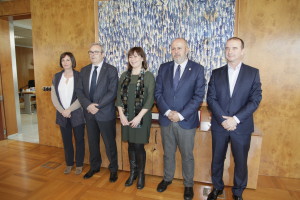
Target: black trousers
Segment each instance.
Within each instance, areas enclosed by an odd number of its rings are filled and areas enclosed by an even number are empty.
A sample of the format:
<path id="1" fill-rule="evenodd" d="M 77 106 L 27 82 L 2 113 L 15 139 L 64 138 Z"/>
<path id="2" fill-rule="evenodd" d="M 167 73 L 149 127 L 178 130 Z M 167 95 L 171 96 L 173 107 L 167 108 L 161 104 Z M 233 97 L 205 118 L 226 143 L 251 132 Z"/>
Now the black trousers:
<path id="1" fill-rule="evenodd" d="M 64 147 L 65 159 L 67 167 L 68 166 L 73 166 L 74 162 L 74 151 L 72 139 L 72 131 L 73 129 L 75 139 L 76 153 L 75 158 L 76 162 L 76 166 L 79 167 L 83 166 L 84 156 L 85 152 L 84 135 L 84 129 L 85 125 L 83 124 L 72 128 L 70 120 L 68 118 L 66 127 L 64 127 L 60 126 Z"/>
<path id="2" fill-rule="evenodd" d="M 116 121 L 115 119 L 108 121 L 98 121 L 93 118 L 86 121 L 88 135 L 88 139 L 90 155 L 90 160 L 91 170 L 99 170 L 101 166 L 102 160 L 100 152 L 100 133 L 101 135 L 105 146 L 106 152 L 106 154 L 110 162 L 109 167 L 107 168 L 109 168 L 111 172 L 117 172 L 118 168 L 117 146 L 116 145 Z"/>

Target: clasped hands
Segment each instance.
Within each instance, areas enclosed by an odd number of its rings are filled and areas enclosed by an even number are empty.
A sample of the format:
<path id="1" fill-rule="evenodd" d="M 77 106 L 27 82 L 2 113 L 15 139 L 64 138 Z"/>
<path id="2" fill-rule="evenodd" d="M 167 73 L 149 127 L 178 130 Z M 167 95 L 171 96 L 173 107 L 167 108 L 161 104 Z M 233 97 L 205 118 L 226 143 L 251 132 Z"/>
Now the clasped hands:
<path id="1" fill-rule="evenodd" d="M 68 109 L 64 110 L 61 114 L 63 115 L 63 117 L 67 118 L 71 118 L 71 111 Z"/>
<path id="2" fill-rule="evenodd" d="M 100 110 L 97 108 L 98 104 L 94 103 L 91 103 L 87 108 L 88 113 L 95 114 Z"/>
<path id="3" fill-rule="evenodd" d="M 130 121 L 128 121 L 127 117 L 123 114 L 124 115 L 120 115 L 120 120 L 122 125 L 125 126 L 132 126 L 130 127 L 135 128 L 140 124 L 141 118 L 141 116 L 140 118 L 138 114 L 136 117 L 135 117 Z"/>
<path id="4" fill-rule="evenodd" d="M 168 117 L 169 120 L 173 122 L 177 122 L 181 120 L 180 119 L 177 111 L 170 111 L 167 117 Z"/>
<path id="5" fill-rule="evenodd" d="M 225 119 L 222 123 L 223 128 L 227 130 L 228 131 L 232 131 L 236 129 L 237 125 L 237 123 L 233 117 L 227 116 L 221 116 Z"/>

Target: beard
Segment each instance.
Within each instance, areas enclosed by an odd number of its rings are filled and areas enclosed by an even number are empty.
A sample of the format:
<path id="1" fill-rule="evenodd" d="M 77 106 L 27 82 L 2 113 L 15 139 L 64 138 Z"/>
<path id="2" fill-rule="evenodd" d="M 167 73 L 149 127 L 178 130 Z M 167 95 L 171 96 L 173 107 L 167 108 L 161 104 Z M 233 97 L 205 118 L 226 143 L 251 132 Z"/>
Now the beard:
<path id="1" fill-rule="evenodd" d="M 178 64 L 180 64 L 184 62 L 187 58 L 188 57 L 173 57 L 174 61 Z"/>

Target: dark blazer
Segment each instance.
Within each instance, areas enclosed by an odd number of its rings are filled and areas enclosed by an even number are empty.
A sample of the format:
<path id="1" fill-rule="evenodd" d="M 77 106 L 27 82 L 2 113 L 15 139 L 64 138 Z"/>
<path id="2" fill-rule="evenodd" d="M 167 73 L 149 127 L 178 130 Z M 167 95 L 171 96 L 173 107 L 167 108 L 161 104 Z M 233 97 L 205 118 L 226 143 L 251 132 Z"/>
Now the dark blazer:
<path id="1" fill-rule="evenodd" d="M 261 82 L 260 81 L 259 70 L 244 64 L 242 64 L 240 70 L 235 86 L 232 97 L 230 97 L 229 81 L 228 76 L 228 66 L 226 65 L 220 68 L 213 70 L 209 83 L 207 97 L 207 101 L 208 105 L 212 112 L 212 131 L 225 131 L 221 124 L 225 119 L 221 116 L 236 116 L 240 121 L 235 132 L 239 134 L 250 134 L 254 131 L 253 114 L 257 108 L 262 98 Z"/>
<path id="2" fill-rule="evenodd" d="M 85 123 L 83 114 L 82 109 L 83 108 L 79 108 L 76 110 L 71 112 L 71 119 L 70 117 L 72 127 L 76 127 L 77 126 Z M 62 107 L 63 107 L 61 102 L 58 90 L 58 86 L 64 71 L 63 69 L 62 71 L 55 74 L 52 82 L 55 89 L 56 94 L 59 102 Z M 74 83 L 74 89 L 72 98 L 71 103 L 72 104 L 77 98 L 76 94 L 75 89 L 77 86 L 79 78 L 79 72 L 74 70 L 73 69 Z M 67 122 L 67 118 L 63 117 L 63 115 L 57 111 L 56 112 L 56 123 L 61 126 L 64 127 L 66 127 Z"/>
<path id="3" fill-rule="evenodd" d="M 159 123 L 163 126 L 167 126 L 172 122 L 164 115 L 168 109 L 179 112 L 184 118 L 183 121 L 178 122 L 180 126 L 185 129 L 189 129 L 196 128 L 199 124 L 198 110 L 205 94 L 205 87 L 204 68 L 199 64 L 190 60 L 189 60 L 183 73 L 180 79 L 178 86 L 176 90 L 173 87 L 174 61 L 162 64 L 159 69 L 157 79 L 156 77 L 155 99 L 159 109 Z"/>
<path id="4" fill-rule="evenodd" d="M 113 66 L 107 63 L 103 62 L 102 68 L 101 68 L 99 76 L 97 80 L 97 84 L 94 95 L 93 100 L 90 100 L 89 95 L 89 82 L 90 74 L 92 67 L 92 63 L 82 68 L 80 72 L 80 78 L 78 86 L 76 89 L 77 96 L 83 108 L 86 119 L 90 119 L 94 116 L 87 112 L 87 108 L 91 103 L 95 103 L 99 104 L 99 111 L 95 115 L 96 121 L 108 121 L 112 120 L 116 118 L 115 106 L 114 104 L 117 93 L 118 80 L 118 76 L 117 69 Z"/>

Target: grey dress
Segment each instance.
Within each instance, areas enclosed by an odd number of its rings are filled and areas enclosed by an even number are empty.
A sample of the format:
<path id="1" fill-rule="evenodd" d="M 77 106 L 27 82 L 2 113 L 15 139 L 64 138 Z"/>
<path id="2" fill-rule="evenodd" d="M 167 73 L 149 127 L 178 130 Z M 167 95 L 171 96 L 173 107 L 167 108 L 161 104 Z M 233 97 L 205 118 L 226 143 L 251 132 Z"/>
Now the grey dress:
<path id="1" fill-rule="evenodd" d="M 129 126 L 125 126 L 121 125 L 122 135 L 122 140 L 127 141 L 131 143 L 144 144 L 149 142 L 151 123 L 152 118 L 151 114 L 151 110 L 154 102 L 154 95 L 155 81 L 154 77 L 152 73 L 146 70 L 144 77 L 144 84 L 145 90 L 144 94 L 143 109 L 148 109 L 148 111 L 143 117 L 143 125 L 139 128 L 132 128 Z M 139 76 L 137 75 L 131 75 L 131 81 L 129 85 L 128 94 L 128 121 L 130 121 L 135 117 L 134 110 L 135 93 L 137 81 Z M 119 81 L 117 97 L 116 106 L 122 107 L 121 94 L 120 96 L 121 86 L 125 78 L 127 72 L 124 72 L 121 76 Z"/>

